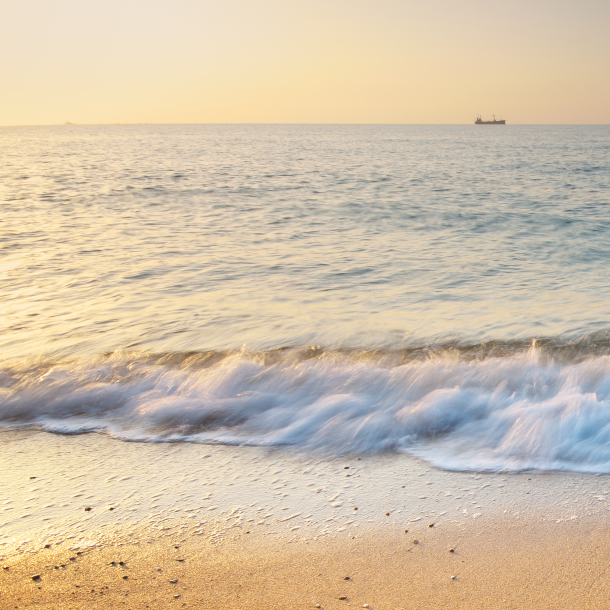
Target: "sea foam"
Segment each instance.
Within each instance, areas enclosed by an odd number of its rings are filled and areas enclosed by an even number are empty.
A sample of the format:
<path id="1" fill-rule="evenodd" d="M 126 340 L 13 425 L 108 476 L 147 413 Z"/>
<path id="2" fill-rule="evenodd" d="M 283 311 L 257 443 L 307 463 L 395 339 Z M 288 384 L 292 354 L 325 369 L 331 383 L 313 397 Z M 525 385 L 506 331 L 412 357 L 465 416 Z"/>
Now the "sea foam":
<path id="1" fill-rule="evenodd" d="M 149 357 L 123 353 L 93 360 L 52 364 L 42 362 L 3 369 L 0 379 L 0 426 L 7 427 L 27 425 L 58 433 L 104 432 L 122 440 L 157 442 L 180 441 L 242 445 L 287 446 L 324 456 L 399 451 L 416 455 L 443 469 L 484 470 L 556 469 L 610 473 L 610 356 L 594 354 L 565 361 L 534 346 L 499 355 L 466 355 L 452 350 L 406 358 L 393 354 L 288 350 L 270 354 L 230 353 Z"/>

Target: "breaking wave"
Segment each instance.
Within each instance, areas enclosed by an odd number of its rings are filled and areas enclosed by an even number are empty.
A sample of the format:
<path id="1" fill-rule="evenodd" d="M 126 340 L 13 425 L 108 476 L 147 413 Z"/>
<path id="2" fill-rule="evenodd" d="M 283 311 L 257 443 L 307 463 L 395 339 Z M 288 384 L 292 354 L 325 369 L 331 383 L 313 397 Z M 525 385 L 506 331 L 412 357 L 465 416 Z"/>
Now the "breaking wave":
<path id="1" fill-rule="evenodd" d="M 554 469 L 610 473 L 610 343 L 588 340 L 574 344 L 491 343 L 473 346 L 440 346 L 403 351 L 327 351 L 314 347 L 279 350 L 263 353 L 230 352 L 161 354 L 118 353 L 94 359 L 54 363 L 42 360 L 5 365 L 0 371 L 0 427 L 33 426 L 55 433 L 103 432 L 123 440 L 157 442 L 192 442 L 271 446 L 289 445 L 325 456 L 394 451 L 408 452 L 447 470 L 485 470 Z"/>

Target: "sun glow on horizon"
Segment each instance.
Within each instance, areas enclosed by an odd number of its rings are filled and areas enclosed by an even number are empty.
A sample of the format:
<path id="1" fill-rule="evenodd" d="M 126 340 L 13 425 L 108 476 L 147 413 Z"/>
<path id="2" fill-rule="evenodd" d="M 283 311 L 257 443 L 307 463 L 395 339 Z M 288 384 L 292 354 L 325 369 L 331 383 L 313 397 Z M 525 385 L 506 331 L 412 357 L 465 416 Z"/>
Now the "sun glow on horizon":
<path id="1" fill-rule="evenodd" d="M 609 4 L 600 0 L 515 2 L 509 6 L 475 0 L 417 2 L 348 0 L 297 2 L 228 0 L 224 3 L 164 0 L 120 2 L 61 0 L 50 5 L 42 0 L 10 1 L 0 28 L 3 63 L 3 102 L 0 108 L 0 124 L 139 123 L 472 123 L 477 114 L 502 116 L 510 123 L 610 123 L 610 79 L 602 78 L 610 65 Z"/>

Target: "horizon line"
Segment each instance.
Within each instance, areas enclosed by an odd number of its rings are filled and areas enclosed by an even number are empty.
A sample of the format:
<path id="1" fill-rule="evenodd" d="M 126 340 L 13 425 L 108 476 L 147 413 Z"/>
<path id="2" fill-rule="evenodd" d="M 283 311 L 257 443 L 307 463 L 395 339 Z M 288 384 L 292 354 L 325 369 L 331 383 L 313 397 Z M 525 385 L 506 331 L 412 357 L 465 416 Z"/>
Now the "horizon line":
<path id="1" fill-rule="evenodd" d="M 467 123 L 372 123 L 365 122 L 359 123 L 315 122 L 126 122 L 74 123 L 70 122 L 60 123 L 52 123 L 12 124 L 0 125 L 0 128 L 13 127 L 61 127 L 84 126 L 133 126 L 156 125 L 163 126 L 186 125 L 229 125 L 233 126 L 238 125 L 257 125 L 298 126 L 302 125 L 315 126 L 425 126 L 458 126 L 475 125 L 474 121 Z M 605 126 L 610 125 L 610 123 L 506 123 L 506 125 L 521 126 Z"/>

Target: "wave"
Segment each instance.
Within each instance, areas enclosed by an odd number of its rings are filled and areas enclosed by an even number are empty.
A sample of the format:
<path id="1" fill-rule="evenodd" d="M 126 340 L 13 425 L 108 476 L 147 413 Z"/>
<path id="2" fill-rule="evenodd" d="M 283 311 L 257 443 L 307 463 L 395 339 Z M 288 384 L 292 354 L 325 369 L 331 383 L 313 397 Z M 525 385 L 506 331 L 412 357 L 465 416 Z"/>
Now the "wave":
<path id="1" fill-rule="evenodd" d="M 326 350 L 316 347 L 282 349 L 264 353 L 222 352 L 159 354 L 116 353 L 87 360 L 52 362 L 44 360 L 7 364 L 0 370 L 0 427 L 33 426 L 56 433 L 104 432 L 122 440 L 156 442 L 193 442 L 269 446 L 287 445 L 326 456 L 398 451 L 418 456 L 441 468 L 456 470 L 487 470 L 556 469 L 603 473 L 610 472 L 610 343 L 606 337 L 591 337 L 575 342 L 546 341 L 539 345 L 521 342 L 431 346 L 396 351 Z"/>

